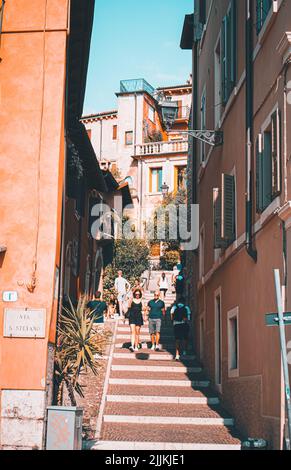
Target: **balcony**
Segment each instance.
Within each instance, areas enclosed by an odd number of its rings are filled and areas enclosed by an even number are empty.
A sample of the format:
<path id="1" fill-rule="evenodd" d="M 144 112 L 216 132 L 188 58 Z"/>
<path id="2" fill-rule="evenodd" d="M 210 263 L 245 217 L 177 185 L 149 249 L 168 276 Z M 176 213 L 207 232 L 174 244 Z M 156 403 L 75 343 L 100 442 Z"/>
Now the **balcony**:
<path id="1" fill-rule="evenodd" d="M 176 141 L 171 141 L 155 142 L 147 143 L 135 146 L 136 151 L 134 156 L 141 156 L 160 155 L 167 154 L 184 153 L 188 153 L 188 140 L 178 140 Z"/>
<path id="2" fill-rule="evenodd" d="M 178 114 L 176 120 L 176 121 L 183 120 L 189 120 L 190 118 L 190 107 L 188 106 L 182 106 L 178 108 Z"/>

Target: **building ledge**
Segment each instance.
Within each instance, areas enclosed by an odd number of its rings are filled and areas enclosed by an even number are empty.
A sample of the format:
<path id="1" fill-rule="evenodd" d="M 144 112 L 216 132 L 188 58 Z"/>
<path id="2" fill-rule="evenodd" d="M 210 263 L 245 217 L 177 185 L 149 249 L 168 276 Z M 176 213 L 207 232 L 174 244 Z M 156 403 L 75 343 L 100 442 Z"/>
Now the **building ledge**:
<path id="1" fill-rule="evenodd" d="M 285 63 L 289 60 L 291 59 L 291 32 L 285 32 L 279 43 L 277 47 L 277 51 L 280 56 L 282 57 L 283 63 Z"/>

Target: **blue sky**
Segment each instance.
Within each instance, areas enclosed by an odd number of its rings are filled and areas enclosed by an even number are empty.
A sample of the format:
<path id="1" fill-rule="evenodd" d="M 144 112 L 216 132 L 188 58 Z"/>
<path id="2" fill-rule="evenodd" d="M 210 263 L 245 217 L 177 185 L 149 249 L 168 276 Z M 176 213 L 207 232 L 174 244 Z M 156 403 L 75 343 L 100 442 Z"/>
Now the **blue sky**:
<path id="1" fill-rule="evenodd" d="M 120 79 L 137 78 L 144 78 L 155 87 L 185 83 L 191 71 L 191 52 L 181 50 L 179 46 L 185 14 L 193 13 L 193 0 L 95 0 L 95 8 L 94 27 L 93 31 L 84 110 L 84 114 L 116 109 L 116 99 L 115 92 L 119 90 L 119 83 Z"/>

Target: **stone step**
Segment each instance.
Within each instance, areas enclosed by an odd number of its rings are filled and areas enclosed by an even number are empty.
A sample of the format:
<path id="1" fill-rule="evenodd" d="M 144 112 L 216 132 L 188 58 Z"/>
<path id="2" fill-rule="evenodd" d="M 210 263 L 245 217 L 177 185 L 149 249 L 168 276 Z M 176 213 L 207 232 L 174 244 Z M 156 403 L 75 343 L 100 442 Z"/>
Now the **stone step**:
<path id="1" fill-rule="evenodd" d="M 234 445 L 240 448 L 241 442 L 237 435 L 234 428 L 229 428 L 222 426 L 207 426 L 179 425 L 147 424 L 145 423 L 128 425 L 128 423 L 103 423 L 101 437 L 101 441 L 113 441 L 113 449 L 116 449 L 115 445 L 119 445 L 117 441 L 130 442 L 134 443 L 139 442 L 146 446 L 152 446 L 153 443 L 156 443 L 158 449 L 162 449 L 166 443 L 170 443 L 176 446 L 180 446 L 180 443 L 188 444 L 207 445 L 222 445 L 229 446 Z M 183 447 L 176 447 L 177 450 Z"/>
<path id="2" fill-rule="evenodd" d="M 130 385 L 156 387 L 187 387 L 208 388 L 211 383 L 207 380 L 199 380 L 195 381 L 187 380 L 163 380 L 139 379 L 125 378 L 121 378 L 109 377 L 109 384 L 116 385 Z"/>
<path id="3" fill-rule="evenodd" d="M 182 397 L 191 398 L 209 398 L 216 397 L 216 393 L 209 388 L 194 389 L 190 387 L 180 387 L 170 386 L 156 387 L 153 389 L 150 387 L 146 387 L 139 385 L 123 384 L 119 385 L 113 384 L 109 384 L 108 391 L 107 390 L 108 395 L 119 395 L 124 396 L 128 395 L 137 396 L 141 396 L 145 397 L 153 395 L 157 397 L 174 397 L 178 398 Z"/>
<path id="4" fill-rule="evenodd" d="M 171 372 L 167 372 L 166 377 L 159 372 L 148 371 L 143 368 L 138 371 L 129 371 L 131 372 L 123 371 L 111 370 L 110 374 L 110 378 L 117 378 L 144 379 L 148 379 L 157 380 L 161 379 L 174 380 L 184 380 L 195 381 L 200 380 L 205 381 L 206 379 L 204 374 L 200 372 L 196 373 L 192 373 L 181 371 L 183 372 L 179 372 L 179 369 L 175 369 L 175 370 Z"/>
<path id="5" fill-rule="evenodd" d="M 154 366 L 140 365 L 142 366 L 136 365 L 119 365 L 111 364 L 111 370 L 116 371 L 140 372 L 160 372 L 161 374 L 174 372 L 177 373 L 185 373 L 183 374 L 192 373 L 198 373 L 202 372 L 202 367 L 190 367 L 188 368 L 184 366 L 176 367 L 178 366 Z"/>
<path id="6" fill-rule="evenodd" d="M 109 402 L 118 403 L 129 403 L 131 404 L 136 403 L 140 403 L 171 404 L 175 404 L 179 405 L 183 404 L 202 405 L 219 405 L 219 397 L 197 397 L 169 396 L 164 396 L 142 395 L 107 395 L 105 399 Z"/>
<path id="7" fill-rule="evenodd" d="M 160 425 L 164 424 L 175 425 L 181 425 L 204 426 L 233 426 L 234 422 L 232 418 L 213 418 L 179 417 L 176 416 L 172 417 L 158 416 L 118 415 L 104 415 L 103 419 L 105 423 L 116 423 L 139 424 L 155 424 Z"/>
<path id="8" fill-rule="evenodd" d="M 123 333 L 121 334 L 117 334 L 116 337 L 117 340 L 126 339 L 130 336 L 130 332 L 127 333 L 129 334 Z M 150 337 L 149 333 L 142 335 L 141 333 L 140 337 L 140 341 L 150 341 Z M 164 342 L 170 341 L 170 340 L 174 341 L 174 337 L 173 335 L 169 336 L 166 336 L 162 334 L 161 337 L 162 338 L 164 339 Z"/>
<path id="9" fill-rule="evenodd" d="M 125 451 L 134 450 L 138 451 L 145 450 L 152 450 L 161 451 L 180 450 L 205 451 L 225 451 L 232 450 L 237 451 L 241 450 L 241 444 L 214 444 L 200 443 L 156 442 L 146 442 L 124 441 L 99 441 L 90 448 L 93 450 L 104 450 L 108 451 L 113 450 L 127 450 Z"/>
<path id="10" fill-rule="evenodd" d="M 163 342 L 159 344 L 160 350 L 160 352 L 166 351 L 167 352 L 173 352 L 174 354 L 174 346 L 173 342 Z M 130 342 L 127 337 L 127 341 L 122 342 L 118 342 L 121 340 L 119 339 L 116 340 L 119 341 L 115 343 L 115 348 L 118 349 L 128 349 L 131 343 Z M 143 343 L 142 348 L 143 352 L 145 350 L 151 350 L 150 341 L 147 341 L 147 343 Z"/>
<path id="11" fill-rule="evenodd" d="M 166 361 L 173 361 L 174 355 L 170 354 L 164 354 L 160 352 L 154 352 L 156 351 L 147 350 L 150 352 L 146 353 L 143 349 L 142 352 L 130 353 L 127 352 L 113 353 L 113 358 L 118 359 L 135 360 Z M 196 356 L 192 355 L 186 355 L 188 356 L 183 356 L 182 361 L 182 363 L 192 361 L 196 359 Z"/>

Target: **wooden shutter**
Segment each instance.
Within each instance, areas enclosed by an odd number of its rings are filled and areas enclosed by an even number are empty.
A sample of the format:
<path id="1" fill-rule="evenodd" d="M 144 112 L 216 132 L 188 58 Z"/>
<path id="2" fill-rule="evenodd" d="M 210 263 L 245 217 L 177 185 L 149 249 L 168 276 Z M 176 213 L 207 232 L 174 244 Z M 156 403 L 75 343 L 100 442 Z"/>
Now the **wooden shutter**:
<path id="1" fill-rule="evenodd" d="M 273 114 L 271 119 L 272 125 L 271 123 L 272 129 L 272 197 L 277 196 L 281 191 L 281 118 L 279 108 Z"/>
<path id="2" fill-rule="evenodd" d="M 226 104 L 227 100 L 227 91 L 226 93 L 227 87 L 227 16 L 225 16 L 223 20 L 222 26 L 221 41 L 221 78 L 222 84 L 221 82 L 222 98 L 223 104 Z"/>
<path id="3" fill-rule="evenodd" d="M 226 174 L 222 174 L 222 179 L 221 202 L 221 237 L 229 243 L 233 242 L 235 238 L 235 180 L 234 176 Z"/>
<path id="4" fill-rule="evenodd" d="M 263 151 L 263 210 L 271 203 L 272 199 L 272 141 L 271 132 L 264 132 L 264 137 L 263 142 L 264 146 Z"/>
<path id="5" fill-rule="evenodd" d="M 262 167 L 263 169 L 262 162 L 263 157 L 262 154 L 262 136 L 263 135 L 259 134 L 257 139 L 256 146 L 256 209 L 257 213 L 261 213 L 263 210 L 263 174 Z"/>
<path id="6" fill-rule="evenodd" d="M 234 87 L 236 83 L 237 67 L 237 5 L 236 0 L 232 0 L 231 8 L 230 13 L 230 33 L 231 39 L 230 41 L 231 47 L 230 74 L 231 88 L 230 93 Z"/>
<path id="7" fill-rule="evenodd" d="M 113 132 L 112 139 L 115 140 L 117 139 L 117 125 L 113 125 Z"/>
<path id="8" fill-rule="evenodd" d="M 214 231 L 214 248 L 216 249 L 221 248 L 225 248 L 227 245 L 221 236 L 222 229 L 221 220 L 221 193 L 219 189 L 214 187 L 213 192 L 213 209 Z"/>

